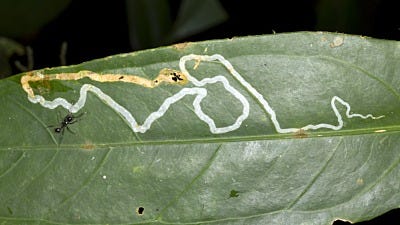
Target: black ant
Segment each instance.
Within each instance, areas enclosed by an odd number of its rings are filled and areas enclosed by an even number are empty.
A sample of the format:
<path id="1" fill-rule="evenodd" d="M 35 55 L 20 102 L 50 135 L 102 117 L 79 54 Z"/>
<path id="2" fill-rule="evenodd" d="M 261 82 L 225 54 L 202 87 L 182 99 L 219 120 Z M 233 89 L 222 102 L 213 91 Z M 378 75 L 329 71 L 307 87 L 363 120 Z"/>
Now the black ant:
<path id="1" fill-rule="evenodd" d="M 69 129 L 68 125 L 76 123 L 78 121 L 80 121 L 76 119 L 80 117 L 85 113 L 78 114 L 80 115 L 74 116 L 70 111 L 64 118 L 62 122 L 61 122 L 59 127 L 54 128 L 54 132 L 64 134 L 64 130 L 66 129 L 72 133 L 74 133 Z M 53 126 L 48 126 L 51 127 L 55 127 Z"/>

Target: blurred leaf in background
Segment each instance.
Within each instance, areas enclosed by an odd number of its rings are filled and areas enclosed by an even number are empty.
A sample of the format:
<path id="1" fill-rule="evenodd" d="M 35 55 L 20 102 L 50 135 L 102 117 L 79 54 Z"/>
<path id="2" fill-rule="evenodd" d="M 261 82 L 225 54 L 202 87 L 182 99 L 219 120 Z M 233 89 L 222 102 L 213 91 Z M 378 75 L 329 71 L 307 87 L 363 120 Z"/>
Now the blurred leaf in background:
<path id="1" fill-rule="evenodd" d="M 316 30 L 324 30 L 337 31 L 345 33 L 362 34 L 367 34 L 372 32 L 374 24 L 375 15 L 379 4 L 382 0 L 334 0 L 336 1 L 328 0 L 319 0 L 316 5 L 317 19 Z"/>
<path id="2" fill-rule="evenodd" d="M 179 9 L 176 16 L 176 20 L 173 20 L 174 12 L 171 12 L 171 1 L 165 0 L 126 0 L 128 24 L 129 28 L 130 42 L 133 49 L 144 49 L 172 43 L 183 39 L 189 36 L 199 33 L 223 22 L 228 19 L 228 15 L 218 0 L 182 0 L 180 4 Z"/>
<path id="3" fill-rule="evenodd" d="M 0 78 L 2 78 L 12 74 L 12 63 L 10 63 L 10 58 L 14 55 L 21 56 L 25 54 L 25 47 L 16 41 L 14 40 L 27 40 L 33 38 L 38 33 L 40 29 L 52 20 L 68 6 L 71 0 L 37 0 L 33 1 L 29 0 L 1 0 L 0 5 Z"/>
<path id="4" fill-rule="evenodd" d="M 228 19 L 228 14 L 218 0 L 183 0 L 176 19 L 172 32 L 170 33 L 169 40 L 172 42 L 180 40 L 194 34 L 199 33 L 217 25 L 224 22 Z"/>
<path id="5" fill-rule="evenodd" d="M 0 78 L 4 78 L 6 75 L 10 75 L 12 73 L 12 69 L 9 60 L 10 57 L 15 54 L 20 55 L 20 56 L 25 54 L 25 47 L 20 44 L 19 43 L 8 38 L 2 37 L 0 35 Z"/>
<path id="6" fill-rule="evenodd" d="M 157 46 L 162 44 L 168 31 L 172 25 L 168 1 L 164 0 L 126 0 L 127 17 L 128 21 L 129 31 L 130 43 L 133 49 L 145 48 Z"/>
<path id="7" fill-rule="evenodd" d="M 14 38 L 26 38 L 27 36 L 34 35 L 41 28 L 54 18 L 67 7 L 71 0 L 37 0 L 33 1 L 29 0 L 1 0 L 0 5 L 0 14 L 2 19 L 0 21 L 0 35 L 9 37 Z"/>

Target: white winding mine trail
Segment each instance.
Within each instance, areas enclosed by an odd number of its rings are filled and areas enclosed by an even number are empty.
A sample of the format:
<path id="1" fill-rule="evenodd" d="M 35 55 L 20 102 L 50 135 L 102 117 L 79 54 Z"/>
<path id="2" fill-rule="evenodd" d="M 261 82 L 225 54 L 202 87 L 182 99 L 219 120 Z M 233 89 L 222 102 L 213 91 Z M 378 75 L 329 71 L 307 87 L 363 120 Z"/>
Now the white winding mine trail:
<path id="1" fill-rule="evenodd" d="M 63 98 L 57 98 L 51 101 L 45 99 L 40 95 L 28 94 L 28 99 L 33 103 L 38 103 L 47 108 L 52 109 L 61 106 L 68 110 L 72 113 L 76 113 L 84 107 L 87 97 L 87 93 L 91 92 L 96 95 L 110 107 L 123 117 L 128 123 L 133 132 L 137 132 L 144 133 L 151 128 L 152 123 L 164 115 L 172 104 L 176 103 L 187 95 L 195 95 L 193 103 L 194 111 L 198 118 L 208 124 L 211 133 L 218 134 L 229 132 L 240 128 L 241 124 L 249 115 L 250 109 L 250 105 L 247 99 L 236 89 L 230 85 L 226 77 L 220 75 L 209 78 L 198 80 L 188 72 L 185 65 L 187 61 L 194 60 L 198 62 L 203 61 L 217 61 L 226 67 L 230 73 L 249 93 L 255 97 L 269 115 L 275 128 L 278 133 L 288 133 L 325 128 L 335 130 L 340 130 L 343 126 L 343 119 L 336 106 L 337 102 L 346 107 L 346 117 L 350 118 L 357 117 L 364 119 L 370 118 L 373 119 L 378 119 L 384 116 L 376 117 L 370 114 L 364 115 L 354 113 L 350 113 L 350 105 L 338 96 L 333 96 L 331 100 L 331 106 L 337 118 L 338 124 L 336 125 L 322 123 L 314 125 L 310 124 L 300 128 L 282 128 L 273 109 L 260 93 L 235 70 L 229 61 L 219 54 L 211 55 L 197 55 L 192 54 L 181 57 L 179 64 L 180 70 L 195 87 L 189 88 L 183 88 L 178 92 L 170 97 L 166 98 L 157 111 L 151 113 L 146 119 L 142 125 L 139 124 L 129 111 L 97 87 L 90 84 L 84 84 L 80 90 L 80 97 L 76 103 L 72 104 Z M 208 115 L 204 113 L 201 107 L 201 102 L 207 95 L 207 90 L 204 86 L 218 82 L 222 83 L 223 87 L 242 104 L 242 112 L 233 124 L 223 127 L 216 127 L 214 120 Z"/>

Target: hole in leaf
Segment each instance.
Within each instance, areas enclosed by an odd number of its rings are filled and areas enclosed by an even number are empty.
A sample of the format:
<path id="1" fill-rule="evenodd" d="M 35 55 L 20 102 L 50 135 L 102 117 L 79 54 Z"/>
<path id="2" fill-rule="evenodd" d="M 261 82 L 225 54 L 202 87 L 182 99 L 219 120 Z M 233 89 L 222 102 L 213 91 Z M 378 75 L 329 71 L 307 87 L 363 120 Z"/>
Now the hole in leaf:
<path id="1" fill-rule="evenodd" d="M 144 207 L 138 207 L 136 210 L 137 214 L 139 215 L 143 215 L 144 211 Z"/>

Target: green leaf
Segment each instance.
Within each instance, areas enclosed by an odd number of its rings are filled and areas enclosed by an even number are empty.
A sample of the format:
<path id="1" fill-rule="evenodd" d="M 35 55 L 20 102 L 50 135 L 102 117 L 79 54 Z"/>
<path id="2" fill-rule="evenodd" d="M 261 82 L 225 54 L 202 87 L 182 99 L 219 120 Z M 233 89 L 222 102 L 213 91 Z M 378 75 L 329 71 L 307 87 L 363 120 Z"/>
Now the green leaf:
<path id="1" fill-rule="evenodd" d="M 400 128 L 400 47 L 399 42 L 322 32 L 282 34 L 190 43 L 114 56 L 88 62 L 79 65 L 41 70 L 43 74 L 68 73 L 89 70 L 99 73 L 132 74 L 153 80 L 162 68 L 178 69 L 180 58 L 189 54 L 208 55 L 221 54 L 253 89 L 245 85 L 218 61 L 211 62 L 191 60 L 185 66 L 194 78 L 200 79 L 223 75 L 232 87 L 249 103 L 249 115 L 238 128 L 226 133 L 213 134 L 206 122 L 200 120 L 193 104 L 198 95 L 187 95 L 175 103 L 143 133 L 134 133 L 126 120 L 92 92 L 88 93 L 86 103 L 76 115 L 87 112 L 67 126 L 75 133 L 65 131 L 62 137 L 47 126 L 58 125 L 67 113 L 64 108 L 49 109 L 30 102 L 20 84 L 21 74 L 0 81 L 0 133 L 0 224 L 158 224 L 162 223 L 219 224 L 330 224 L 338 218 L 355 222 L 368 220 L 400 205 L 400 168 L 399 164 Z M 215 121 L 216 128 L 232 125 L 243 111 L 242 103 L 219 82 L 200 87 L 191 82 L 185 85 L 162 85 L 152 88 L 126 83 L 95 82 L 86 78 L 74 81 L 39 81 L 35 87 L 35 93 L 50 101 L 59 96 L 76 103 L 82 84 L 93 84 L 131 113 L 140 124 L 167 99 L 183 90 L 207 90 L 207 95 L 198 106 Z M 351 106 L 350 114 L 385 116 L 379 119 L 346 118 L 346 106 L 336 102 L 337 110 L 343 118 L 343 128 L 336 130 L 324 128 L 293 133 L 278 133 L 260 98 L 264 99 L 274 111 L 281 128 L 300 128 L 310 124 L 339 124 L 330 101 L 337 95 Z"/>

